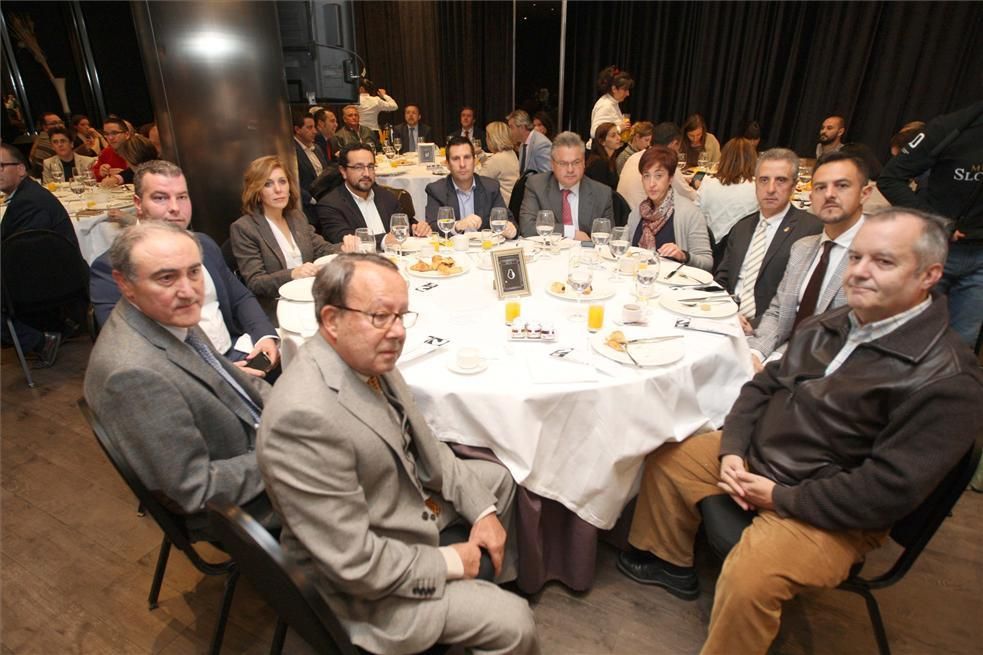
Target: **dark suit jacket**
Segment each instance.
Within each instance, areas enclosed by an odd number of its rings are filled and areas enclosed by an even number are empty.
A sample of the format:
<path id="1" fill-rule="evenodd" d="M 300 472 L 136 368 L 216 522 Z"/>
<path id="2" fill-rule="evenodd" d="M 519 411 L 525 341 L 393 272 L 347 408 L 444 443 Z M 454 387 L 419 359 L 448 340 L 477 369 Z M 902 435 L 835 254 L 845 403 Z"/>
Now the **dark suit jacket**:
<path id="1" fill-rule="evenodd" d="M 476 123 L 472 128 L 472 137 L 481 140 L 483 148 L 486 144 L 485 137 L 486 137 L 484 129 Z M 457 129 L 448 135 L 448 140 L 453 137 L 462 135 L 463 129 L 459 125 Z"/>
<path id="2" fill-rule="evenodd" d="M 755 303 L 756 313 L 752 325 L 756 326 L 761 317 L 767 309 L 785 273 L 792 244 L 802 237 L 821 233 L 823 224 L 811 214 L 791 206 L 779 227 L 765 254 L 755 286 Z M 728 292 L 734 293 L 743 263 L 759 218 L 759 213 L 755 212 L 739 220 L 729 232 L 725 251 L 715 276 L 717 283 L 726 288 Z"/>
<path id="3" fill-rule="evenodd" d="M 337 153 L 333 151 L 329 142 L 319 131 L 315 137 L 315 144 L 321 148 L 329 161 L 336 158 Z"/>
<path id="4" fill-rule="evenodd" d="M 340 243 L 346 235 L 354 235 L 356 229 L 367 227 L 364 219 L 346 185 L 342 184 L 323 197 L 317 204 L 317 214 L 321 233 L 328 242 Z M 400 212 L 399 204 L 395 195 L 375 184 L 373 188 L 375 205 L 379 213 L 386 231 L 389 231 L 390 218 L 392 214 Z M 377 241 L 381 241 L 382 235 L 377 235 Z"/>
<path id="5" fill-rule="evenodd" d="M 460 208 L 454 183 L 450 175 L 433 182 L 426 187 L 427 204 L 425 211 L 427 221 L 436 232 L 437 228 L 437 217 L 438 209 L 443 206 L 449 206 L 455 208 L 455 214 L 458 219 L 464 218 Z M 508 208 L 501 195 L 499 183 L 495 180 L 475 174 L 474 207 L 474 213 L 482 218 L 481 229 L 490 229 L 490 213 L 493 208 L 498 207 Z M 509 219 L 516 222 L 510 210 Z"/>
<path id="6" fill-rule="evenodd" d="M 294 138 L 295 153 L 297 158 L 299 182 L 300 186 L 304 191 L 309 191 L 311 185 L 317 176 L 316 172 L 313 165 L 307 155 Z M 314 147 L 316 155 L 321 162 L 322 168 L 327 166 L 328 162 L 327 158 L 322 148 L 315 143 Z"/>
<path id="7" fill-rule="evenodd" d="M 62 235 L 77 246 L 78 239 L 67 211 L 58 199 L 46 189 L 29 177 L 25 177 L 12 195 L 0 226 L 0 238 L 4 239 L 18 232 L 35 229 L 50 230 Z"/>
<path id="8" fill-rule="evenodd" d="M 535 174 L 527 178 L 519 218 L 519 233 L 527 237 L 536 235 L 536 215 L 539 210 L 552 210 L 555 218 L 555 232 L 562 233 L 562 195 L 557 181 L 552 172 Z M 613 204 L 611 188 L 584 176 L 580 182 L 578 212 L 578 229 L 590 235 L 594 218 L 603 217 L 613 219 Z"/>
<path id="9" fill-rule="evenodd" d="M 402 123 L 395 126 L 393 131 L 394 135 L 400 138 L 403 152 L 408 152 L 409 136 L 409 128 L 407 124 Z M 428 142 L 433 142 L 432 130 L 430 126 L 418 122 L 417 129 L 417 142 L 423 141 Z"/>
<path id="10" fill-rule="evenodd" d="M 254 296 L 229 269 L 218 245 L 204 233 L 195 233 L 202 246 L 204 265 L 215 285 L 217 297 L 224 322 L 234 343 L 242 334 L 249 334 L 254 343 L 263 337 L 276 335 L 275 328 Z M 108 251 L 92 262 L 90 273 L 90 294 L 96 322 L 100 327 L 107 321 L 121 294 L 111 274 L 111 267 Z"/>

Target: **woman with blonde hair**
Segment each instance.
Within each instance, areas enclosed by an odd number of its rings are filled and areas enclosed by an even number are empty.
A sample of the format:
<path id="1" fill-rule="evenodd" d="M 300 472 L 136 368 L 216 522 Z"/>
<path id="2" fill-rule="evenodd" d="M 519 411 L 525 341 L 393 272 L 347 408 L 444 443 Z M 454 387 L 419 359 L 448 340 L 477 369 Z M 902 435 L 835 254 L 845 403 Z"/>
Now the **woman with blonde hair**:
<path id="1" fill-rule="evenodd" d="M 727 142 L 722 150 L 716 174 L 712 177 L 707 176 L 699 183 L 696 202 L 703 214 L 716 243 L 721 244 L 735 223 L 743 217 L 755 212 L 758 208 L 754 179 L 757 156 L 753 143 L 748 139 L 738 137 Z"/>
<path id="2" fill-rule="evenodd" d="M 289 168 L 276 156 L 264 156 L 252 161 L 245 171 L 241 198 L 243 215 L 230 226 L 230 240 L 239 270 L 247 286 L 257 298 L 269 317 L 276 323 L 276 300 L 279 288 L 289 280 L 315 276 L 319 267 L 311 263 L 318 258 L 337 251 L 339 247 L 326 241 L 316 233 L 301 210 L 298 185 Z"/>
<path id="3" fill-rule="evenodd" d="M 504 202 L 508 205 L 513 188 L 520 175 L 518 158 L 513 148 L 509 129 L 506 123 L 500 121 L 496 121 L 486 125 L 486 148 L 492 155 L 483 161 L 480 172 L 481 177 L 487 177 L 498 181 Z"/>

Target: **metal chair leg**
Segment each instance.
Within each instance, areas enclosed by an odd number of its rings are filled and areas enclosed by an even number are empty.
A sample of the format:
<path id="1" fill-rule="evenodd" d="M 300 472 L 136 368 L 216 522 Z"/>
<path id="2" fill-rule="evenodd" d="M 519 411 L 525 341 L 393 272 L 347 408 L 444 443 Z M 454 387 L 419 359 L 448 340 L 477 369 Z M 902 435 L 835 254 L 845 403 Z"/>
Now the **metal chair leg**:
<path id="1" fill-rule="evenodd" d="M 278 618 L 270 651 L 270 655 L 281 655 L 283 649 L 288 625 L 286 623 L 283 619 L 278 617 Z"/>
<path id="2" fill-rule="evenodd" d="M 171 546 L 170 540 L 165 536 L 162 541 L 155 570 L 154 576 L 148 601 L 150 610 L 158 608 L 158 599 L 161 586 L 168 559 Z"/>
<path id="3" fill-rule="evenodd" d="M 7 326 L 14 345 L 17 357 L 27 380 L 29 388 L 34 388 L 35 386 L 18 337 L 14 329 L 12 321 L 8 316 L 6 319 Z"/>
<path id="4" fill-rule="evenodd" d="M 215 630 L 210 651 L 211 655 L 219 655 L 220 653 L 226 625 L 231 606 L 236 585 L 239 575 L 238 569 L 232 569 L 227 578 L 218 620 Z"/>
<path id="5" fill-rule="evenodd" d="M 878 648 L 880 655 L 891 655 L 891 651 L 889 645 L 878 603 L 871 592 L 865 589 L 857 592 L 863 596 L 866 603 Z"/>

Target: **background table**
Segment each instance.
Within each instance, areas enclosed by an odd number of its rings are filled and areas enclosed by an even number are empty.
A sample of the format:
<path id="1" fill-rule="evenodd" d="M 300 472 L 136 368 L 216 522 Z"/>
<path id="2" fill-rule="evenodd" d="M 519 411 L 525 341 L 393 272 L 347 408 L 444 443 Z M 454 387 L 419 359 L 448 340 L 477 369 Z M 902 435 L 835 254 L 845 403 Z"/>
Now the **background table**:
<path id="1" fill-rule="evenodd" d="M 120 223 L 110 218 L 108 210 L 113 209 L 130 214 L 134 211 L 133 188 L 127 185 L 111 189 L 88 189 L 80 198 L 70 191 L 67 184 L 62 184 L 54 193 L 69 213 L 76 233 L 83 258 L 90 264 L 109 248 L 121 227 Z"/>

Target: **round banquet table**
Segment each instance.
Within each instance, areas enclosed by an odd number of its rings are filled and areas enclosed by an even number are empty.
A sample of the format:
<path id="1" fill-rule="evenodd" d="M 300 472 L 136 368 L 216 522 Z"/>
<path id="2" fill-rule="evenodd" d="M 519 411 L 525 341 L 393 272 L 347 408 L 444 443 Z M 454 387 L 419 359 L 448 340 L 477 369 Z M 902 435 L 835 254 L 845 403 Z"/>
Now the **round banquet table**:
<path id="1" fill-rule="evenodd" d="M 448 174 L 447 169 L 441 166 L 431 164 L 432 170 L 425 164 L 414 163 L 416 159 L 415 155 L 408 155 L 394 161 L 404 160 L 407 164 L 392 166 L 384 156 L 377 156 L 376 182 L 381 185 L 397 189 L 404 189 L 411 195 L 417 220 L 425 222 L 426 194 L 426 187 L 432 182 Z"/>
<path id="2" fill-rule="evenodd" d="M 125 185 L 109 189 L 87 188 L 80 198 L 70 191 L 67 184 L 63 183 L 53 192 L 68 212 L 77 236 L 81 253 L 86 262 L 90 264 L 108 249 L 121 228 L 120 222 L 109 216 L 109 210 L 114 209 L 129 213 L 134 210 L 132 185 Z"/>

